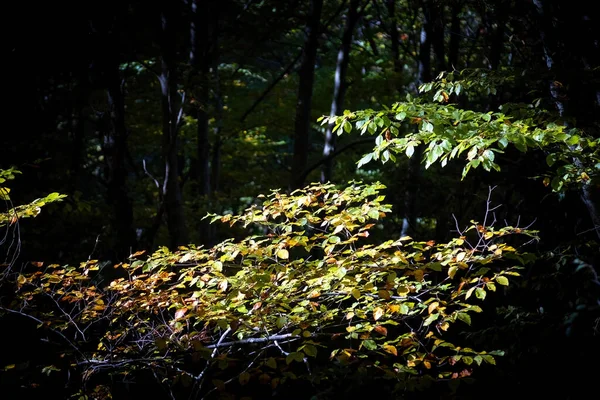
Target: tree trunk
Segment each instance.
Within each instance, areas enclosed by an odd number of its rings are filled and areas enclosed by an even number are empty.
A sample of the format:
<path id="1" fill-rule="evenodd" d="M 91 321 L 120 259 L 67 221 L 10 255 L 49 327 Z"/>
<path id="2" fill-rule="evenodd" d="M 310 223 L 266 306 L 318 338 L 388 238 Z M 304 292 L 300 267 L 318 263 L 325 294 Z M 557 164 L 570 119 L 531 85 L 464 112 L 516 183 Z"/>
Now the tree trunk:
<path id="1" fill-rule="evenodd" d="M 178 123 L 182 105 L 177 104 L 176 76 L 174 46 L 174 35 L 171 18 L 167 10 L 163 10 L 161 15 L 162 21 L 161 56 L 161 73 L 159 77 L 161 89 L 161 103 L 163 118 L 163 147 L 162 151 L 165 169 L 162 188 L 164 208 L 166 215 L 171 247 L 188 244 L 188 233 L 185 219 L 182 194 L 179 179 L 178 156 Z"/>
<path id="2" fill-rule="evenodd" d="M 400 48 L 398 32 L 396 10 L 396 0 L 387 0 L 386 3 L 390 20 L 390 29 L 391 51 L 393 59 L 394 71 L 396 73 L 400 73 L 402 68 L 400 60 Z"/>
<path id="3" fill-rule="evenodd" d="M 499 0 L 494 3 L 495 14 L 497 19 L 496 28 L 494 31 L 491 44 L 490 55 L 490 68 L 493 70 L 497 70 L 500 64 L 504 50 L 504 38 L 508 14 L 508 9 L 511 5 Z"/>
<path id="4" fill-rule="evenodd" d="M 421 160 L 423 153 L 423 146 L 421 145 L 416 147 L 414 153 L 408 162 L 406 191 L 404 195 L 403 214 L 401 236 L 407 236 L 414 235 L 416 231 L 417 219 L 417 206 L 416 208 L 421 172 Z M 423 1 L 423 13 L 424 17 L 423 24 L 421 31 L 419 48 L 417 86 L 423 83 L 431 81 L 431 43 L 433 28 L 432 14 L 427 1 Z"/>
<path id="5" fill-rule="evenodd" d="M 346 23 L 342 37 L 342 42 L 338 53 L 334 81 L 334 89 L 333 98 L 330 111 L 330 116 L 335 116 L 342 112 L 345 93 L 347 89 L 347 83 L 346 79 L 353 34 L 354 29 L 360 17 L 358 10 L 360 0 L 352 0 L 350 3 Z M 328 157 L 335 149 L 337 135 L 332 132 L 335 124 L 329 124 L 326 130 L 323 153 L 323 157 Z M 326 182 L 332 180 L 333 164 L 334 159 L 330 157 L 323 165 L 321 172 L 321 182 Z"/>
<path id="6" fill-rule="evenodd" d="M 210 68 L 212 55 L 211 46 L 211 20 L 210 15 L 212 1 L 202 0 L 192 0 L 191 5 L 192 13 L 190 27 L 190 56 L 189 63 L 193 70 L 192 74 L 197 80 L 196 100 L 197 110 L 197 159 L 193 168 L 193 173 L 198 183 L 198 195 L 203 196 L 209 196 L 211 187 L 210 178 L 210 151 L 209 128 L 209 116 L 208 111 L 210 99 Z"/>
<path id="7" fill-rule="evenodd" d="M 123 90 L 123 83 L 119 75 L 118 64 L 116 64 L 113 71 L 108 72 L 108 81 L 107 98 L 110 112 L 111 130 L 111 135 L 108 139 L 110 147 L 107 152 L 110 156 L 109 163 L 108 192 L 108 200 L 113 209 L 113 225 L 115 232 L 114 237 L 115 241 L 114 250 L 117 260 L 123 260 L 132 253 L 136 240 L 135 232 L 133 228 L 133 210 L 132 203 L 127 193 L 127 171 L 126 167 L 127 141 L 127 131 L 125 123 L 125 106 Z"/>
<path id="8" fill-rule="evenodd" d="M 455 69 L 459 69 L 458 62 L 460 48 L 461 35 L 461 21 L 459 15 L 462 9 L 462 0 L 459 0 L 454 3 L 451 9 L 451 20 L 450 35 L 448 57 L 448 63 L 450 68 Z"/>
<path id="9" fill-rule="evenodd" d="M 290 188 L 293 189 L 303 186 L 302 174 L 307 165 L 309 146 L 309 137 L 311 118 L 311 108 L 314 79 L 314 71 L 316 60 L 320 27 L 320 22 L 323 3 L 323 0 L 311 0 L 311 4 L 306 29 L 306 33 L 307 39 L 304 46 L 302 63 L 299 72 L 299 86 L 295 120 L 294 143 L 291 170 Z"/>

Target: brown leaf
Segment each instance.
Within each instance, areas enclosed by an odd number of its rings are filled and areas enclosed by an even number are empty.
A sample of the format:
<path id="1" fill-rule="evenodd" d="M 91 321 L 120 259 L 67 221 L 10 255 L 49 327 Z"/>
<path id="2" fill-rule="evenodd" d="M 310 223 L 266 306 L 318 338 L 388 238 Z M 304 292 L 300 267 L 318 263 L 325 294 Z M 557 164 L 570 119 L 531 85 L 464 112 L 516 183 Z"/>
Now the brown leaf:
<path id="1" fill-rule="evenodd" d="M 382 326 L 378 325 L 374 327 L 374 330 L 378 333 L 384 336 L 387 336 L 388 332 L 386 328 Z"/>

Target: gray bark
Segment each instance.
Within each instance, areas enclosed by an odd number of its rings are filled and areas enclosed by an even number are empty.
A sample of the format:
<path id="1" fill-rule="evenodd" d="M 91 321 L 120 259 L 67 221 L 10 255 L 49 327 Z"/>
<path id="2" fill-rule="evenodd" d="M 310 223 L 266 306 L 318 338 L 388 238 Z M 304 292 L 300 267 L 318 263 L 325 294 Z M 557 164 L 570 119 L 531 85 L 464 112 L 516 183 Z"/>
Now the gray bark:
<path id="1" fill-rule="evenodd" d="M 343 34 L 341 46 L 338 52 L 335 75 L 334 76 L 334 89 L 333 98 L 330 111 L 330 116 L 337 116 L 343 109 L 344 99 L 348 84 L 346 78 L 348 67 L 353 34 L 356 25 L 360 18 L 358 7 L 361 0 L 352 0 L 349 5 L 349 9 Z M 324 158 L 328 157 L 335 150 L 337 134 L 333 133 L 334 124 L 329 124 L 326 130 L 323 153 Z M 326 182 L 332 180 L 333 166 L 333 158 L 329 158 L 323 165 L 321 172 L 321 182 Z"/>

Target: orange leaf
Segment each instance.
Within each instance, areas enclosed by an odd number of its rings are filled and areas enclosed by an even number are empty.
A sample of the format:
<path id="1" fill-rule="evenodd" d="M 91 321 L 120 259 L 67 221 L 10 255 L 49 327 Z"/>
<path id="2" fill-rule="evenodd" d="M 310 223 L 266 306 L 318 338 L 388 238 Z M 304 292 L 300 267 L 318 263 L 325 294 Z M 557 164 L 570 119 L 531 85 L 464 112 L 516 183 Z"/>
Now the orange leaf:
<path id="1" fill-rule="evenodd" d="M 375 326 L 374 329 L 376 332 L 384 336 L 387 336 L 387 332 L 388 333 L 386 328 L 382 326 L 378 325 L 379 326 Z"/>

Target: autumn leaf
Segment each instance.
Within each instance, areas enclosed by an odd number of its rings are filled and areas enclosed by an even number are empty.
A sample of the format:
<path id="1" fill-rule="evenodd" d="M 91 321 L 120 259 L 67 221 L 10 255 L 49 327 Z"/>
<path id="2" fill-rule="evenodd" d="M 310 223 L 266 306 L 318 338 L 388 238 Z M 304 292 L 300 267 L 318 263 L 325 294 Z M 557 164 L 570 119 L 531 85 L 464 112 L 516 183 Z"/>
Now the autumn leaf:
<path id="1" fill-rule="evenodd" d="M 385 327 L 378 325 L 373 328 L 377 333 L 378 333 L 384 336 L 387 336 L 388 331 L 387 330 Z"/>
<path id="2" fill-rule="evenodd" d="M 389 345 L 383 345 L 382 347 L 384 351 L 395 356 L 399 355 L 398 354 L 397 349 L 395 346 Z"/>
<path id="3" fill-rule="evenodd" d="M 382 308 L 378 307 L 376 307 L 373 311 L 373 316 L 374 320 L 378 320 L 384 315 L 384 311 Z"/>
<path id="4" fill-rule="evenodd" d="M 288 250 L 284 249 L 279 249 L 276 254 L 278 258 L 284 259 L 288 259 L 289 258 L 289 254 Z"/>

